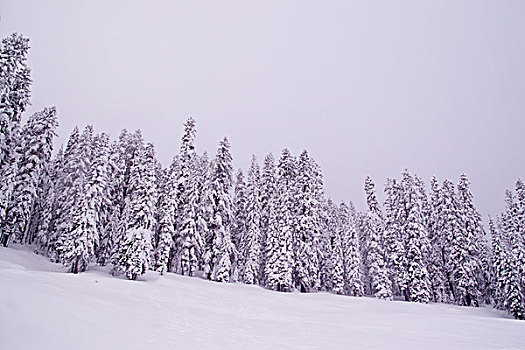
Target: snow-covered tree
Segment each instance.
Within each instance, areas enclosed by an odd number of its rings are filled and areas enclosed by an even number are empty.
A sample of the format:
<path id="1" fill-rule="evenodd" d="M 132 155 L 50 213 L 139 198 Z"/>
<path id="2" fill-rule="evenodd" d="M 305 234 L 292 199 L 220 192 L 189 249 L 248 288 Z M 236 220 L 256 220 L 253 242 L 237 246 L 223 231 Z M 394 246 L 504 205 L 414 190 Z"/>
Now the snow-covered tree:
<path id="1" fill-rule="evenodd" d="M 27 56 L 29 48 L 29 39 L 17 33 L 14 33 L 2 40 L 0 48 L 0 179 L 5 180 L 10 167 L 15 163 L 15 149 L 18 142 L 18 132 L 22 115 L 29 103 L 31 82 L 30 69 L 27 65 Z M 7 186 L 8 182 L 2 181 L 2 185 Z M 3 187 L 2 191 L 8 190 L 8 187 Z"/>
<path id="2" fill-rule="evenodd" d="M 345 281 L 344 258 L 342 238 L 338 229 L 334 235 L 332 243 L 332 253 L 331 255 L 333 271 L 332 276 L 332 291 L 337 294 L 343 294 L 345 290 Z"/>
<path id="3" fill-rule="evenodd" d="M 525 298 L 525 245 L 521 233 L 522 229 L 520 223 L 520 203 L 511 191 L 507 189 L 506 194 L 506 207 L 501 220 L 501 230 L 505 236 L 506 246 L 506 268 L 507 280 L 513 282 L 507 282 L 507 288 L 511 288 L 521 295 L 522 302 Z"/>
<path id="4" fill-rule="evenodd" d="M 374 189 L 374 184 L 371 178 L 367 177 L 365 181 L 365 191 L 367 198 L 368 209 L 367 213 L 366 228 L 368 232 L 367 236 L 369 236 L 367 262 L 371 283 L 372 293 L 374 297 L 388 300 L 392 300 L 392 288 L 385 262 L 384 252 L 383 231 L 384 227 L 382 214 L 377 201 Z"/>
<path id="5" fill-rule="evenodd" d="M 138 276 L 142 275 L 148 270 L 150 261 L 150 253 L 152 249 L 151 244 L 151 230 L 140 228 L 134 228 L 127 230 L 119 246 L 117 262 L 118 269 L 117 271 L 125 274 L 128 279 L 136 280 Z"/>
<path id="6" fill-rule="evenodd" d="M 290 201 L 290 209 L 294 218 L 293 240 L 292 241 L 294 261 L 294 283 L 299 290 L 306 292 L 320 288 L 318 250 L 319 241 L 321 233 L 321 208 L 323 195 L 322 192 L 322 177 L 317 165 L 310 157 L 307 151 L 303 151 L 298 160 L 291 184 L 292 188 L 287 190 Z"/>
<path id="7" fill-rule="evenodd" d="M 212 165 L 212 169 L 209 184 L 208 205 L 210 209 L 209 233 L 210 237 L 210 246 L 207 247 L 208 252 L 205 262 L 205 272 L 210 279 L 220 282 L 229 282 L 231 275 L 232 260 L 235 258 L 237 252 L 231 240 L 232 210 L 232 201 L 230 196 L 232 189 L 232 157 L 230 151 L 230 145 L 228 139 L 224 138 L 219 144 L 216 156 Z"/>
<path id="8" fill-rule="evenodd" d="M 394 287 L 398 295 L 404 294 L 406 300 L 410 299 L 407 293 L 409 280 L 407 264 L 407 256 L 406 247 L 408 238 L 407 233 L 404 229 L 405 222 L 407 217 L 404 199 L 404 191 L 402 185 L 395 179 L 387 179 L 385 190 L 386 195 L 385 204 L 385 219 L 384 242 L 385 247 L 386 261 L 390 274 L 392 278 Z"/>
<path id="9" fill-rule="evenodd" d="M 159 204 L 157 220 L 157 231 L 156 260 L 156 269 L 161 275 L 168 271 L 168 265 L 170 254 L 174 246 L 173 238 L 174 232 L 173 213 L 171 203 L 172 200 L 169 196 L 167 184 L 169 174 L 166 168 L 158 176 L 163 178 L 159 182 L 158 190 L 159 196 L 158 202 Z"/>
<path id="10" fill-rule="evenodd" d="M 241 240 L 239 247 L 241 251 L 240 254 L 243 258 L 242 262 L 241 277 L 242 282 L 249 284 L 258 284 L 260 276 L 260 267 L 262 254 L 261 239 L 261 208 L 260 169 L 255 157 L 253 156 L 250 168 L 248 172 L 248 177 L 246 189 L 246 233 L 241 236 Z"/>
<path id="11" fill-rule="evenodd" d="M 84 151 L 84 157 L 92 158 L 87 176 L 74 182 L 74 186 L 78 186 L 75 192 L 78 196 L 68 219 L 60 245 L 63 263 L 74 273 L 85 271 L 88 265 L 94 259 L 96 250 L 100 250 L 99 245 L 100 238 L 105 229 L 109 207 L 108 194 L 108 175 L 107 170 L 109 137 L 105 134 L 95 136 L 91 141 L 91 145 L 85 145 L 91 149 Z"/>
<path id="12" fill-rule="evenodd" d="M 462 175 L 457 187 L 457 196 L 455 208 L 457 227 L 452 233 L 451 242 L 451 255 L 454 281 L 456 285 L 456 301 L 461 304 L 469 306 L 471 305 L 478 306 L 481 297 L 480 286 L 481 270 L 480 249 L 479 245 L 482 239 L 481 217 L 474 207 L 467 177 Z"/>
<path id="13" fill-rule="evenodd" d="M 99 233 L 97 227 L 98 213 L 94 208 L 95 201 L 87 195 L 88 185 L 78 181 L 75 186 L 82 186 L 86 196 L 81 196 L 75 205 L 71 213 L 71 217 L 61 241 L 60 250 L 61 251 L 63 264 L 68 267 L 72 273 L 84 272 L 95 254 L 95 247 L 98 242 Z"/>
<path id="14" fill-rule="evenodd" d="M 35 209 L 42 191 L 40 186 L 47 164 L 51 157 L 53 136 L 57 135 L 55 131 L 58 125 L 56 115 L 56 108 L 46 108 L 32 115 L 22 129 L 20 142 L 17 148 L 18 157 L 13 184 L 11 201 L 8 207 L 7 218 L 3 229 L 5 234 L 14 235 L 16 240 L 23 243 L 32 243 L 35 237 L 35 219 L 39 216 Z"/>
<path id="15" fill-rule="evenodd" d="M 502 227 L 498 229 L 494 224 L 493 220 L 489 216 L 489 226 L 491 234 L 493 254 L 493 261 L 496 278 L 497 292 L 497 301 L 517 319 L 525 319 L 525 308 L 524 301 L 520 285 L 520 275 L 519 277 L 516 261 L 509 246 L 509 241 Z"/>
<path id="16" fill-rule="evenodd" d="M 344 274 L 345 294 L 353 296 L 360 296 L 364 295 L 363 277 L 361 269 L 362 267 L 362 261 L 360 251 L 358 234 L 354 214 L 352 209 L 353 205 L 350 208 L 346 203 L 342 202 L 340 203 L 338 212 L 340 225 L 338 229 L 339 235 L 342 239 Z"/>
<path id="17" fill-rule="evenodd" d="M 335 205 L 331 199 L 328 199 L 323 202 L 322 219 L 322 227 L 317 249 L 319 264 L 319 276 L 321 289 L 325 291 L 333 291 L 334 285 L 334 265 L 333 246 L 336 233 L 337 234 L 339 226 L 339 219 L 336 205 Z"/>
<path id="18" fill-rule="evenodd" d="M 295 162 L 288 149 L 284 149 L 279 161 L 276 188 L 274 195 L 270 200 L 268 206 L 268 216 L 269 220 L 267 229 L 266 246 L 266 255 L 265 276 L 266 286 L 271 289 L 285 292 L 293 290 L 292 271 L 293 271 L 292 238 L 294 226 L 294 220 L 292 211 L 295 182 Z"/>
<path id="19" fill-rule="evenodd" d="M 96 253 L 99 257 L 98 261 L 103 265 L 108 258 L 107 233 L 108 222 L 110 219 L 111 206 L 110 193 L 110 182 L 109 139 L 109 135 L 102 133 L 93 137 L 92 150 L 92 161 L 84 190 L 84 194 L 90 201 L 89 207 L 95 212 L 94 221 L 94 226 L 97 238 Z"/>
<path id="20" fill-rule="evenodd" d="M 426 267 L 424 255 L 425 248 L 429 245 L 426 243 L 427 237 L 426 229 L 422 220 L 422 216 L 416 187 L 412 176 L 405 170 L 402 181 L 403 187 L 404 224 L 402 229 L 405 233 L 406 239 L 406 265 L 408 280 L 406 284 L 407 288 L 407 299 L 418 302 L 428 302 L 430 298 L 430 284 Z"/>
<path id="21" fill-rule="evenodd" d="M 176 212 L 176 235 L 175 242 L 178 252 L 180 264 L 180 270 L 182 274 L 193 275 L 196 269 L 198 260 L 198 256 L 203 246 L 203 240 L 202 236 L 205 224 L 201 211 L 202 185 L 198 173 L 197 165 L 198 159 L 195 150 L 194 142 L 196 130 L 194 120 L 190 117 L 185 124 L 185 130 L 183 136 L 177 166 L 174 170 L 176 178 L 177 187 L 175 193 L 177 200 L 175 204 Z"/>
<path id="22" fill-rule="evenodd" d="M 265 157 L 262 170 L 261 177 L 261 248 L 263 252 L 261 262 L 261 283 L 265 283 L 265 278 L 266 250 L 267 235 L 270 219 L 269 211 L 271 202 L 272 201 L 276 191 L 276 170 L 274 156 L 270 153 Z"/>
<path id="23" fill-rule="evenodd" d="M 57 194 L 56 199 L 56 213 L 55 232 L 51 235 L 53 236 L 54 248 L 51 253 L 53 254 L 52 259 L 56 261 L 62 261 L 64 252 L 67 247 L 67 238 L 71 229 L 77 207 L 81 201 L 84 194 L 84 188 L 90 168 L 91 161 L 90 156 L 92 144 L 93 130 L 92 126 L 87 126 L 82 133 L 75 127 L 69 138 L 64 154 L 61 171 L 61 177 L 56 187 Z"/>
<path id="24" fill-rule="evenodd" d="M 151 236 L 155 227 L 155 205 L 157 193 L 156 184 L 156 163 L 154 145 L 148 144 L 140 148 L 138 154 L 134 159 L 130 172 L 129 194 L 126 200 L 126 204 L 124 212 L 123 221 L 125 224 L 125 233 L 123 238 L 119 245 L 115 265 L 115 271 L 119 273 L 123 273 L 130 279 L 136 279 L 137 275 L 144 273 L 150 265 L 152 248 L 151 243 Z"/>

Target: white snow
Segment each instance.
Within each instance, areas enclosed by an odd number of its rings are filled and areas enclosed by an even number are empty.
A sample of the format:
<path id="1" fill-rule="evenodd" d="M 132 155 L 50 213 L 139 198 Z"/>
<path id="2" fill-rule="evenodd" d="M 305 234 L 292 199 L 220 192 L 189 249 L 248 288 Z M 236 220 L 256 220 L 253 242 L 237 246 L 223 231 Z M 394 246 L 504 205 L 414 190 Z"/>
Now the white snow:
<path id="1" fill-rule="evenodd" d="M 152 270 L 135 281 L 112 277 L 108 268 L 90 267 L 89 272 L 74 275 L 43 257 L 35 255 L 26 247 L 13 245 L 9 248 L 0 248 L 0 349 L 278 349 L 512 349 L 525 349 L 525 322 L 511 319 L 502 312 L 487 308 L 471 308 L 437 304 L 422 305 L 413 303 L 381 301 L 369 298 L 354 298 L 323 293 L 309 294 L 272 292 L 259 287 L 239 284 L 221 284 L 169 273 L 162 277 Z"/>

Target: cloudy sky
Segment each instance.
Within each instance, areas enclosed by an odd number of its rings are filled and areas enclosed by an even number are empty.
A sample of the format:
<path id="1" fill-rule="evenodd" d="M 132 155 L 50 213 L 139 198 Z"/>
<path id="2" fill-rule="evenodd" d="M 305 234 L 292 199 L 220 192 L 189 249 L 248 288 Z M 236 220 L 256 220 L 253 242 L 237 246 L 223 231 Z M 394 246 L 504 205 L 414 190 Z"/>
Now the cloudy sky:
<path id="1" fill-rule="evenodd" d="M 477 204 L 483 215 L 502 210 L 505 188 L 512 187 L 517 177 L 525 177 L 525 1 L 268 1 L 44 1 L 6 0 L 0 1 L 0 35 L 4 37 L 15 30 L 31 38 L 30 64 L 34 80 L 31 112 L 55 104 L 60 114 L 59 144 L 64 142 L 74 125 L 90 124 L 117 137 L 120 129 L 142 129 L 146 139 L 155 143 L 159 158 L 166 166 L 178 149 L 184 120 L 191 115 L 198 121 L 197 147 L 214 155 L 219 138 L 230 137 L 235 166 L 246 168 L 253 153 L 261 160 L 268 151 L 278 155 L 284 146 L 296 153 L 307 148 L 324 170 L 326 192 L 337 201 L 352 199 L 360 210 L 364 207 L 363 181 L 367 174 L 373 177 L 381 191 L 387 177 L 398 176 L 405 167 L 421 175 L 428 182 L 431 175 L 456 181 L 462 171 L 469 175 Z"/>

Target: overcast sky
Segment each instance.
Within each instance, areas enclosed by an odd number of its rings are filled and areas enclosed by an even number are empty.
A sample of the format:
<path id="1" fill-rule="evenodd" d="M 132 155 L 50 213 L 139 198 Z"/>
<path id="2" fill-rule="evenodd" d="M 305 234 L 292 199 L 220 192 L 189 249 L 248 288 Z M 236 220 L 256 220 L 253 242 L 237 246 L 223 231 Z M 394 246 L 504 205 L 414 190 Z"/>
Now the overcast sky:
<path id="1" fill-rule="evenodd" d="M 65 142 L 74 125 L 94 124 L 96 131 L 107 131 L 115 138 L 121 129 L 142 129 L 146 140 L 155 142 L 159 159 L 166 166 L 178 150 L 184 120 L 191 115 L 197 120 L 197 147 L 214 155 L 218 141 L 225 135 L 230 139 L 235 166 L 246 168 L 253 153 L 261 160 L 269 151 L 278 156 L 284 146 L 297 153 L 306 148 L 323 168 L 327 194 L 336 200 L 353 200 L 359 210 L 364 208 L 363 182 L 366 175 L 372 176 L 381 192 L 387 177 L 399 176 L 405 167 L 421 175 L 427 184 L 431 175 L 456 181 L 462 171 L 470 176 L 476 203 L 483 215 L 503 210 L 505 188 L 513 187 L 516 179 L 525 175 L 525 1 L 268 1 L 42 1 L 0 0 L 0 33 L 3 38 L 15 30 L 31 38 L 30 64 L 33 74 L 32 112 L 53 104 L 58 107 L 60 123 L 58 145 Z"/>

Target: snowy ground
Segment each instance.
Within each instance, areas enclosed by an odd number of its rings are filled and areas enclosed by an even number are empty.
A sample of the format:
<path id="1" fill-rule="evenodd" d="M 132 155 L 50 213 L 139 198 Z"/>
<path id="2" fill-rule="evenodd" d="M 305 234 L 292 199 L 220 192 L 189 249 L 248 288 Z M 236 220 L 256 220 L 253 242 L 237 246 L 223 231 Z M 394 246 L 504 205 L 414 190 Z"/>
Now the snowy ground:
<path id="1" fill-rule="evenodd" d="M 170 274 L 162 277 L 151 271 L 136 282 L 109 276 L 108 270 L 94 267 L 88 272 L 77 275 L 69 274 L 58 265 L 54 264 L 22 247 L 14 245 L 9 248 L 0 248 L 0 349 L 271 349 L 498 349 L 525 349 L 525 322 L 515 321 L 497 310 L 456 307 L 445 305 L 423 305 L 401 302 L 386 302 L 369 298 L 355 298 L 325 294 L 276 293 L 258 287 L 239 284 L 222 284 Z"/>

